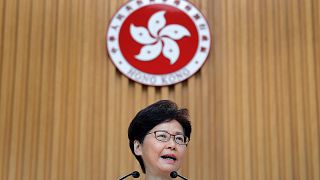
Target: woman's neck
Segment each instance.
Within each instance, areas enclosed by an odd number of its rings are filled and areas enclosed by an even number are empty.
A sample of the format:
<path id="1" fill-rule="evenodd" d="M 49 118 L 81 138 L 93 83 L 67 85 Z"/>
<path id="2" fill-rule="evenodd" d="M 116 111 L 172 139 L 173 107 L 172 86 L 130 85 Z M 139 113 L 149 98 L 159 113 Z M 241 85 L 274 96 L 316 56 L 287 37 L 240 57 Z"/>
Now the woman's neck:
<path id="1" fill-rule="evenodd" d="M 148 174 L 148 172 L 145 176 L 145 180 L 171 180 L 171 177 L 169 176 L 164 176 L 156 175 Z"/>

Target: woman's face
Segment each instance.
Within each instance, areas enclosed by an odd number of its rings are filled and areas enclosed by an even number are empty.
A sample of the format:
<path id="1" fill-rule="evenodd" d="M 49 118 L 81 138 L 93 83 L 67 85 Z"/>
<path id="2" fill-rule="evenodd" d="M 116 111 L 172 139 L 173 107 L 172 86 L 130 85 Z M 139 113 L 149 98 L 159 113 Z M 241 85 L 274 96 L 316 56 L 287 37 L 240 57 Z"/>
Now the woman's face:
<path id="1" fill-rule="evenodd" d="M 186 149 L 186 145 L 180 145 L 175 142 L 172 136 L 169 141 L 165 142 L 160 141 L 155 138 L 155 134 L 152 132 L 159 131 L 165 131 L 173 135 L 184 134 L 183 129 L 179 122 L 175 120 L 171 120 L 173 121 L 165 122 L 159 124 L 149 131 L 151 133 L 146 135 L 142 144 L 137 141 L 135 143 L 135 151 L 136 155 L 141 155 L 145 165 L 146 173 L 150 173 L 155 175 L 168 174 L 173 171 L 177 171 L 179 169 L 184 157 Z"/>

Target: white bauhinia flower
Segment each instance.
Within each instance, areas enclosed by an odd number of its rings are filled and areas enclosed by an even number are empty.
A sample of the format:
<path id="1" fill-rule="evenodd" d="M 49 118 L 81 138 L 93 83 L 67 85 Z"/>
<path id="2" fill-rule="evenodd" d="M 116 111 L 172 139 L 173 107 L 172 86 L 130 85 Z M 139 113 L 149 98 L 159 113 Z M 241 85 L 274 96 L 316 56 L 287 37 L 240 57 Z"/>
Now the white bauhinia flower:
<path id="1" fill-rule="evenodd" d="M 184 27 L 180 25 L 176 24 L 171 24 L 166 26 L 166 20 L 164 16 L 165 11 L 159 11 L 151 16 L 148 22 L 148 29 L 144 27 L 140 26 L 136 26 L 132 24 L 130 26 L 130 31 L 131 35 L 135 41 L 139 43 L 144 45 L 140 50 L 139 54 L 135 56 L 138 60 L 145 61 L 151 61 L 155 59 L 163 52 L 164 57 L 169 58 L 170 64 L 174 64 L 178 59 L 180 54 L 180 50 L 176 40 L 179 40 L 185 36 L 190 36 L 190 32 Z"/>

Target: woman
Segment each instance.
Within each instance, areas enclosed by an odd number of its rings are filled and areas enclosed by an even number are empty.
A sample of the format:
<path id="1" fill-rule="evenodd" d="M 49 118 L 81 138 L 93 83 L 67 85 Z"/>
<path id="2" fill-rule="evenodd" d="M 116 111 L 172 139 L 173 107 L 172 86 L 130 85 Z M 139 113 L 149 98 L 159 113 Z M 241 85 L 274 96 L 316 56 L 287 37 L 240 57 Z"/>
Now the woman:
<path id="1" fill-rule="evenodd" d="M 190 139 L 191 129 L 191 124 L 189 120 L 189 114 L 187 109 L 179 109 L 177 105 L 173 102 L 168 100 L 160 100 L 137 113 L 137 114 L 132 121 L 128 129 L 128 135 L 130 148 L 140 165 L 142 170 L 146 177 L 146 180 L 161 180 L 170 179 L 170 172 L 179 170 L 179 169 L 183 161 L 188 143 Z"/>

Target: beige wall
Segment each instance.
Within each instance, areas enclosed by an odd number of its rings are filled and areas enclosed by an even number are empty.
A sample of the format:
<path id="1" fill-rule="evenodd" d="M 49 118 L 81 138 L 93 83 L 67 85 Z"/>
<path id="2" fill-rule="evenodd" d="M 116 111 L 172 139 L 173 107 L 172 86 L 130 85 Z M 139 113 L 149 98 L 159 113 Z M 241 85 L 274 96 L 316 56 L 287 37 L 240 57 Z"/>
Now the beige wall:
<path id="1" fill-rule="evenodd" d="M 194 180 L 320 180 L 320 41 L 320 1 L 313 0 L 193 0 L 207 18 L 211 27 L 213 43 L 210 55 L 201 70 L 188 80 L 174 86 L 159 88 L 143 86 L 129 80 L 117 71 L 106 54 L 104 37 L 108 21 L 124 1 L 120 2 L 104 0 L 0 0 L 0 180 L 97 180 L 114 179 L 132 170 L 140 170 L 129 150 L 126 136 L 128 124 L 138 109 L 158 99 L 171 99 L 190 109 L 193 127 L 192 139 L 188 148 L 188 157 L 182 169 L 182 174 Z"/>

